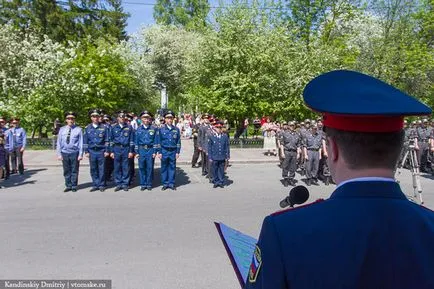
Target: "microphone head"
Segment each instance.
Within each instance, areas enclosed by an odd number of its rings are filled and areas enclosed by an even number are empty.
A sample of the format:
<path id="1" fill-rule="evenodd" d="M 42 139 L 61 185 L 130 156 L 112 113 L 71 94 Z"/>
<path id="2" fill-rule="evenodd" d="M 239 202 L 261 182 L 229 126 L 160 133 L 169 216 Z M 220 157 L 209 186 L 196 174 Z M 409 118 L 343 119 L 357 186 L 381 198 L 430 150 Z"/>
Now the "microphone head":
<path id="1" fill-rule="evenodd" d="M 303 186 L 299 185 L 300 186 L 297 186 L 292 189 L 291 190 L 289 194 L 289 202 L 291 206 L 295 205 L 296 204 L 302 204 L 308 200 L 309 196 L 309 192 L 307 188 Z"/>

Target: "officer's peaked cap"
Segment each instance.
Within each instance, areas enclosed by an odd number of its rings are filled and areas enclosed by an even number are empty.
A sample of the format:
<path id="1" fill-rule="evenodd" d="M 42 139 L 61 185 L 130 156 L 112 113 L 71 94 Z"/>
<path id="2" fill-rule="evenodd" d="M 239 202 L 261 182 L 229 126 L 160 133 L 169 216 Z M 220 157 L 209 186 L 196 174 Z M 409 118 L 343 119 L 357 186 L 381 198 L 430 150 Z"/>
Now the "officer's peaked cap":
<path id="1" fill-rule="evenodd" d="M 345 131 L 366 132 L 389 132 L 400 131 L 403 127 L 403 122 L 404 116 L 417 115 L 429 115 L 432 111 L 427 105 L 384 82 L 368 75 L 353 71 L 345 70 L 336 70 L 319 75 L 308 83 L 304 90 L 303 95 L 306 105 L 314 111 L 323 113 L 323 126 Z"/>
<path id="2" fill-rule="evenodd" d="M 65 118 L 71 117 L 76 118 L 77 114 L 76 113 L 72 111 L 69 111 L 64 113 Z"/>
<path id="3" fill-rule="evenodd" d="M 102 112 L 98 109 L 93 109 L 89 111 L 89 116 L 97 115 L 98 117 L 101 113 Z"/>
<path id="4" fill-rule="evenodd" d="M 170 117 L 175 117 L 175 113 L 174 115 L 173 111 L 169 110 L 165 112 L 164 116 L 165 118 Z"/>
<path id="5" fill-rule="evenodd" d="M 151 118 L 153 117 L 151 113 L 149 111 L 145 110 L 140 113 L 140 117 L 147 117 Z"/>

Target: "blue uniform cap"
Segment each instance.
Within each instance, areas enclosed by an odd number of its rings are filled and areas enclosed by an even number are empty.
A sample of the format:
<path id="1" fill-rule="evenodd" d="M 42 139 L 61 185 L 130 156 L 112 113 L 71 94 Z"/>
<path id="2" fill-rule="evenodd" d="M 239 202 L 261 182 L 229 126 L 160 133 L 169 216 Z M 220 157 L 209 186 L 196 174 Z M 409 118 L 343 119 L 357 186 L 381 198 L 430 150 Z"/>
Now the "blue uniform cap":
<path id="1" fill-rule="evenodd" d="M 347 131 L 372 132 L 388 132 L 399 131 L 403 126 L 403 120 L 404 116 L 416 115 L 427 115 L 432 113 L 432 109 L 423 103 L 386 83 L 368 75 L 353 71 L 343 70 L 337 70 L 320 75 L 308 83 L 304 90 L 303 95 L 306 105 L 313 110 L 318 112 L 323 113 L 323 122 L 324 126 Z"/>
<path id="2" fill-rule="evenodd" d="M 93 115 L 99 116 L 100 114 L 100 110 L 98 109 L 94 109 L 89 111 L 89 116 L 95 116 Z"/>
<path id="3" fill-rule="evenodd" d="M 164 115 L 165 118 L 169 117 L 173 117 L 172 118 L 176 115 L 170 110 L 168 110 Z"/>

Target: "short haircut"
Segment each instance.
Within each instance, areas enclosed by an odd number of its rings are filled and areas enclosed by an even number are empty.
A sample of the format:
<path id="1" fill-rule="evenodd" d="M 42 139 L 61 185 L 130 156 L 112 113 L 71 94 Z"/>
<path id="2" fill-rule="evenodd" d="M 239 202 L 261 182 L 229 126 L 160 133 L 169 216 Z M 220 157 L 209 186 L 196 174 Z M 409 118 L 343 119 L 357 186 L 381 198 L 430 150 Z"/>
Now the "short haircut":
<path id="1" fill-rule="evenodd" d="M 339 130 L 327 127 L 323 127 L 327 136 L 333 139 L 337 144 L 342 154 L 350 169 L 382 168 L 391 169 L 395 169 L 401 153 L 405 135 L 404 130 L 388 133 L 375 133 L 353 132 Z"/>

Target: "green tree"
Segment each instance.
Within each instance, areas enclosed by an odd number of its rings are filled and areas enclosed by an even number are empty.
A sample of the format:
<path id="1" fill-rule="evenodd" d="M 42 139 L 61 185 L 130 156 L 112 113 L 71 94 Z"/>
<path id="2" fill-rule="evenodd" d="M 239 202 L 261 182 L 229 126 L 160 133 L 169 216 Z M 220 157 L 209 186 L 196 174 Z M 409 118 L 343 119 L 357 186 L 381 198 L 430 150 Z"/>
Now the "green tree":
<path id="1" fill-rule="evenodd" d="M 208 0 L 158 0 L 154 8 L 154 18 L 158 24 L 181 26 L 187 28 L 187 29 L 200 30 L 207 26 L 207 21 L 206 21 L 210 8 Z"/>
<path id="2" fill-rule="evenodd" d="M 78 2 L 70 1 L 66 2 L 53 0 L 0 0 L 0 24 L 11 24 L 15 27 L 24 30 L 29 29 L 41 35 L 47 35 L 52 39 L 59 42 L 65 42 L 69 40 L 75 40 L 86 39 L 89 35 L 93 41 L 102 37 L 109 41 L 114 40 L 122 40 L 126 39 L 126 21 L 128 14 L 124 13 L 121 4 L 120 0 L 99 1 L 87 0 Z"/>

